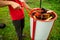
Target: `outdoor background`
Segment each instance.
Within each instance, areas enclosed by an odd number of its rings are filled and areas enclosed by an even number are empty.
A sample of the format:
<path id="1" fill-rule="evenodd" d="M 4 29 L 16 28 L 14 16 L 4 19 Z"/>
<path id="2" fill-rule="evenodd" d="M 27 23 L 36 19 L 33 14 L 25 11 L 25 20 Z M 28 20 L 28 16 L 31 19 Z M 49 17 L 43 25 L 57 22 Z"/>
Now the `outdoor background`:
<path id="1" fill-rule="evenodd" d="M 18 39 L 16 34 L 15 29 L 12 23 L 9 13 L 8 7 L 1 7 L 0 10 L 0 23 L 5 23 L 7 25 L 6 28 L 2 29 L 0 29 L 0 40 L 2 39 L 5 40 L 17 40 Z M 42 0 L 42 6 L 43 8 L 55 11 L 57 13 L 58 17 L 54 24 L 53 28 L 49 37 L 49 40 L 60 40 L 60 0 Z M 23 39 L 27 40 L 31 40 L 30 37 L 30 25 L 28 13 L 25 9 L 25 23 L 24 34 L 28 35 L 27 36 L 27 37 Z M 27 3 L 27 5 L 28 3 L 30 7 L 33 8 L 39 8 L 40 6 L 40 1 L 38 0 L 28 0 Z"/>

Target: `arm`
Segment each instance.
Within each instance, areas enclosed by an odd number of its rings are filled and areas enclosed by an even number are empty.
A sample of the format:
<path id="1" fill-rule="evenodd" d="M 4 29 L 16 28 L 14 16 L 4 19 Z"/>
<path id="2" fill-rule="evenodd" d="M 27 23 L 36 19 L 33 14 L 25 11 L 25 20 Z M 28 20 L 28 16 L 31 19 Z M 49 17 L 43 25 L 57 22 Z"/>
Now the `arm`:
<path id="1" fill-rule="evenodd" d="M 29 5 L 24 2 L 24 4 L 23 2 L 24 6 L 27 10 L 31 10 L 32 9 L 28 6 Z"/>
<path id="2" fill-rule="evenodd" d="M 1 7 L 4 6 L 10 5 L 10 2 L 12 1 L 0 1 L 0 5 Z"/>
<path id="3" fill-rule="evenodd" d="M 11 5 L 14 9 L 18 8 L 17 9 L 21 8 L 21 7 L 18 3 L 11 1 L 4 0 L 6 1 L 0 0 L 0 7 L 5 6 Z"/>
<path id="4" fill-rule="evenodd" d="M 32 9 L 27 5 L 29 4 L 25 4 L 27 3 L 23 0 L 20 0 L 23 4 L 27 11 L 30 10 Z"/>

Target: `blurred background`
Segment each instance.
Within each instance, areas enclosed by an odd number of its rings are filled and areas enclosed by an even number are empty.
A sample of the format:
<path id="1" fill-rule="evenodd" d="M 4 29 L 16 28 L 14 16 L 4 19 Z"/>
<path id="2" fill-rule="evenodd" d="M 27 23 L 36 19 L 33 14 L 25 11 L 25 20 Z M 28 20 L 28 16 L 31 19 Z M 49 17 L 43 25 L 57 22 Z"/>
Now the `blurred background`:
<path id="1" fill-rule="evenodd" d="M 7 6 L 5 7 L 0 7 L 0 23 L 5 23 L 7 25 L 4 29 L 0 29 L 0 40 L 2 39 L 5 40 L 18 40 L 15 30 L 14 25 L 13 27 L 12 21 L 10 17 L 8 7 Z M 55 11 L 57 13 L 58 17 L 53 26 L 53 28 L 48 39 L 49 40 L 60 40 L 60 0 L 42 0 L 42 8 L 43 8 Z M 30 24 L 29 19 L 30 21 L 28 14 L 29 13 L 25 10 L 24 9 L 25 13 L 25 23 L 24 34 L 28 35 L 27 36 L 27 37 L 23 39 L 25 40 L 31 40 L 30 37 Z M 40 6 L 40 0 L 25 0 L 28 5 L 32 8 L 39 8 Z"/>

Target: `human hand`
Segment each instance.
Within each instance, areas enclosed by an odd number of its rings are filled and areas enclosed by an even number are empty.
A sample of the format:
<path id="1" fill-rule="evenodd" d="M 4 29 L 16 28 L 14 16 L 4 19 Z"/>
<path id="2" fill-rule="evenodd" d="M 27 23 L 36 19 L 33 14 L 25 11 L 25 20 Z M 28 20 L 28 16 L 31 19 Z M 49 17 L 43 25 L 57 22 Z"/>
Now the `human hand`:
<path id="1" fill-rule="evenodd" d="M 21 9 L 21 7 L 18 3 L 11 1 L 10 4 L 14 9 Z"/>

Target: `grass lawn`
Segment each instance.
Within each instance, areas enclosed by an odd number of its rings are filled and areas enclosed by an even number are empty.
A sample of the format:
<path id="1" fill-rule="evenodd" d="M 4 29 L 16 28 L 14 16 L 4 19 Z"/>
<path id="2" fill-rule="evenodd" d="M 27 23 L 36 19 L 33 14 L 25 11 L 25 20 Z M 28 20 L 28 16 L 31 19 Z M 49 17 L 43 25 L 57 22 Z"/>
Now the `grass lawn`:
<path id="1" fill-rule="evenodd" d="M 14 26 L 13 25 L 9 14 L 8 7 L 2 7 L 2 8 L 0 8 L 0 23 L 2 23 L 2 22 L 5 23 L 7 25 L 6 28 L 3 29 L 0 29 L 0 37 L 2 36 L 2 38 L 3 40 L 17 40 L 18 38 L 17 37 Z M 60 9 L 59 8 L 60 8 L 60 4 L 54 3 L 54 2 L 52 3 L 52 2 L 43 1 L 42 6 L 43 8 L 49 9 L 55 11 L 57 13 L 58 17 L 57 20 L 55 22 L 51 33 L 49 37 L 49 40 L 60 40 Z M 29 16 L 28 16 L 28 12 L 25 10 L 25 28 L 24 28 L 24 32 L 28 36 L 25 38 L 25 40 L 32 40 L 30 39 L 30 22 L 29 22 Z M 39 1 L 34 1 L 34 0 L 31 0 L 31 2 L 30 3 L 28 3 L 30 7 L 34 8 L 39 7 L 40 3 Z M 29 2 L 30 0 L 28 0 Z M 1 40 L 1 37 L 0 40 Z M 34 2 L 33 1 L 34 1 Z M 32 3 L 31 2 L 32 2 Z"/>

